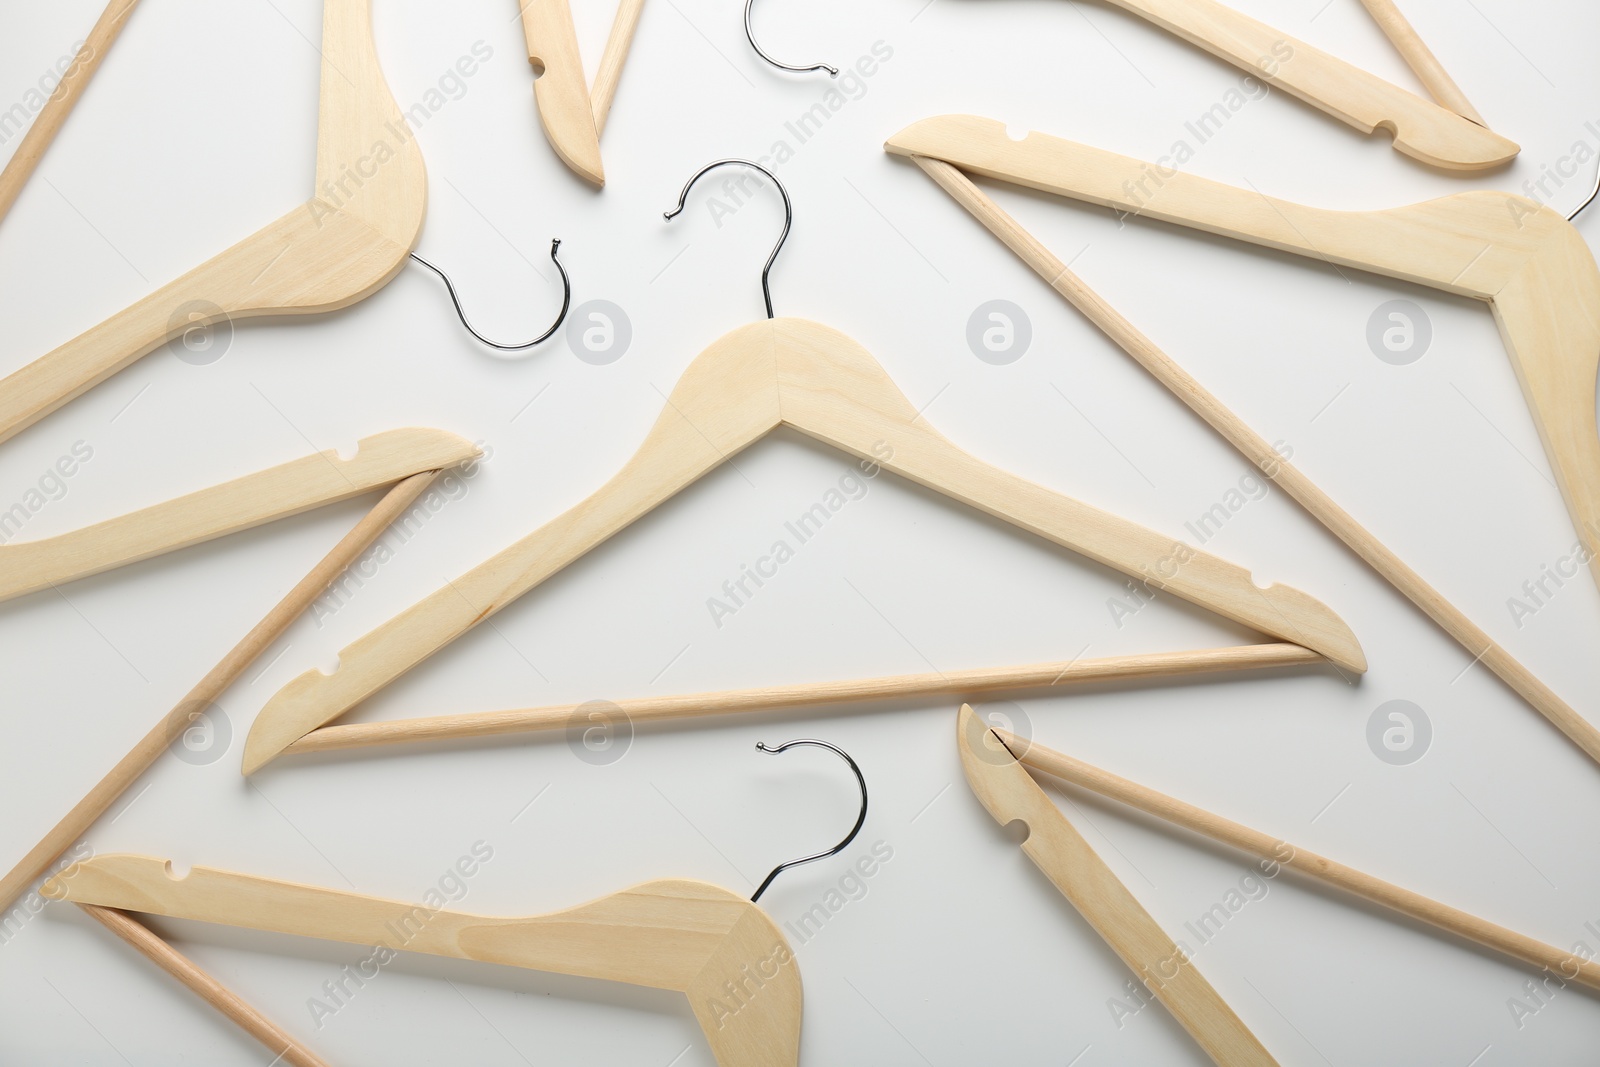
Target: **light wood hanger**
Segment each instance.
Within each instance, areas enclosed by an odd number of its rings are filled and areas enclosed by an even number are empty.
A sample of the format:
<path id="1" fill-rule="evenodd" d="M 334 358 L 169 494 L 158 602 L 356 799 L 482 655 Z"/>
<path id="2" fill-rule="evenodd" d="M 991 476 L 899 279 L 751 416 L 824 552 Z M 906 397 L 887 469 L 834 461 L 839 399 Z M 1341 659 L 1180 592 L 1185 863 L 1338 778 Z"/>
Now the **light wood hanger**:
<path id="1" fill-rule="evenodd" d="M 60 80 L 0 175 L 0 222 L 6 216 L 123 29 L 138 0 L 110 0 L 69 67 Z"/>
<path id="2" fill-rule="evenodd" d="M 99 856 L 73 864 L 40 888 L 45 898 L 264 931 L 514 966 L 550 973 L 593 978 L 684 993 L 721 1067 L 794 1067 L 798 1063 L 803 999 L 797 961 L 781 930 L 756 903 L 784 871 L 835 856 L 857 838 L 866 821 L 870 802 L 865 777 L 853 757 L 827 741 L 796 739 L 774 747 L 758 742 L 757 750 L 777 755 L 799 747 L 824 747 L 846 761 L 860 788 L 860 812 L 848 834 L 832 848 L 776 865 L 748 899 L 707 883 L 682 879 L 654 881 L 563 912 L 524 918 L 490 918 L 203 868 L 177 877 L 170 862 L 130 855 Z M 109 927 L 233 1017 L 228 1001 L 218 1002 L 210 985 L 172 968 L 153 935 L 107 921 Z"/>
<path id="3" fill-rule="evenodd" d="M 396 483 L 366 516 L 141 740 L 137 743 L 53 829 L 0 880 L 0 914 L 4 911 L 48 870 L 164 754 L 289 627 L 309 606 L 395 522 L 421 498 L 441 471 L 424 469 Z"/>
<path id="4" fill-rule="evenodd" d="M 1027 829 L 1024 852 L 1220 1067 L 1276 1067 L 1277 1062 L 1236 1014 L 1053 803 L 994 731 L 965 704 L 959 712 L 957 738 L 962 766 L 970 788 L 1001 827 L 1021 821 Z"/>
<path id="5" fill-rule="evenodd" d="M 423 471 L 454 468 L 478 456 L 478 448 L 457 435 L 433 429 L 400 429 L 362 439 L 353 458 L 344 460 L 333 449 L 53 538 L 0 545 L 0 602 L 159 556 L 364 494 Z"/>
<path id="6" fill-rule="evenodd" d="M 751 323 L 724 336 L 691 363 L 644 443 L 618 474 L 590 498 L 342 651 L 335 674 L 312 671 L 294 680 L 269 701 L 252 726 L 245 750 L 244 772 L 251 775 L 313 729 L 330 722 L 775 429 L 785 425 L 1119 571 L 1162 588 L 1245 626 L 1314 650 L 1357 674 L 1365 669 L 1365 658 L 1353 633 L 1331 610 L 1302 592 L 1282 585 L 1261 588 L 1237 566 L 983 463 L 933 430 L 873 358 L 844 334 L 810 320 L 783 318 Z M 771 315 L 770 270 L 789 230 L 789 222 L 763 273 L 764 296 Z"/>
<path id="7" fill-rule="evenodd" d="M 620 0 L 617 13 L 592 90 L 587 85 L 569 0 L 519 0 L 530 61 L 535 73 L 535 99 L 545 133 L 556 153 L 571 170 L 597 186 L 604 186 L 605 179 L 599 144 L 638 24 L 644 0 Z"/>
<path id="8" fill-rule="evenodd" d="M 746 690 L 624 700 L 600 707 L 576 705 L 325 726 L 305 734 L 284 749 L 284 755 L 306 754 L 387 745 L 568 730 L 576 723 L 588 724 L 610 715 L 633 727 L 652 722 L 862 702 L 902 700 L 958 694 L 967 699 L 1025 690 L 1195 676 L 1229 671 L 1278 669 L 1324 663 L 1321 655 L 1295 644 L 1259 644 L 1186 652 L 1153 654 L 819 683 Z"/>
<path id="9" fill-rule="evenodd" d="M 1524 964 L 1595 989 L 1600 989 L 1600 963 L 1551 946 L 1227 819 L 995 727 L 994 732 L 1026 767 L 1111 799 L 1271 863 L 1318 880 L 1394 912 L 1482 946 Z"/>
<path id="10" fill-rule="evenodd" d="M 89 858 L 43 885 L 45 898 L 267 932 L 497 964 L 556 974 L 592 978 L 684 993 L 721 1067 L 793 1067 L 798 1061 L 803 993 L 797 963 L 783 933 L 758 905 L 716 885 L 690 880 L 657 880 L 568 910 L 530 917 L 487 917 L 200 867 L 179 878 L 168 860 L 116 854 Z M 759 986 L 740 1003 L 727 990 L 752 987 L 752 975 L 760 975 Z"/>
<path id="11" fill-rule="evenodd" d="M 1595 760 L 1600 763 L 1600 732 L 1352 517 L 1250 427 L 1112 307 L 958 169 L 945 161 L 915 154 L 911 159 L 1050 285 L 1139 364 L 1393 586 L 1495 674 Z M 890 151 L 900 151 L 891 140 Z"/>
<path id="12" fill-rule="evenodd" d="M 1213 0 L 1107 0 L 1111 4 L 1145 20 L 1291 94 L 1366 134 L 1380 128 L 1392 131 L 1396 150 L 1438 168 L 1477 171 L 1507 163 L 1519 153 L 1520 146 L 1486 128 L 1469 105 L 1459 114 L 1447 107 L 1466 103 L 1458 88 L 1446 107 L 1434 103 Z M 1409 61 L 1421 65 L 1420 41 L 1401 18 L 1391 3 L 1383 13 L 1369 0 L 1365 0 L 1382 27 Z M 1432 71 L 1422 78 L 1431 88 L 1442 89 L 1443 83 Z"/>
<path id="13" fill-rule="evenodd" d="M 383 79 L 372 38 L 368 0 L 325 0 L 316 184 L 312 198 L 249 238 L 0 382 L 0 441 L 6 440 L 176 336 L 208 323 L 256 316 L 329 312 L 357 303 L 382 287 L 401 270 L 420 233 L 427 201 L 423 158 Z"/>

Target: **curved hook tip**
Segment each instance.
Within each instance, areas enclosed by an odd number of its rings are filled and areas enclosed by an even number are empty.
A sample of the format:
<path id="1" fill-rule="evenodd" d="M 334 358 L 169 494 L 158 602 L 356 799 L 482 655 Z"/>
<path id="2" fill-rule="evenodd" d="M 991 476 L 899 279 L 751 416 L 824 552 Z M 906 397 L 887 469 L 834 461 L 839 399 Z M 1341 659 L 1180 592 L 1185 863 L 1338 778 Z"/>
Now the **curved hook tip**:
<path id="1" fill-rule="evenodd" d="M 715 169 L 727 166 L 741 166 L 750 168 L 762 174 L 774 184 L 782 198 L 785 214 L 783 229 L 762 271 L 761 281 L 766 312 L 769 319 L 776 318 L 771 293 L 770 276 L 773 267 L 791 231 L 793 222 L 793 205 L 787 189 L 779 178 L 765 166 L 747 159 L 725 158 L 707 165 L 690 178 L 681 191 L 678 203 L 674 209 L 664 213 L 664 217 L 668 223 L 685 210 L 688 195 L 700 178 Z"/>

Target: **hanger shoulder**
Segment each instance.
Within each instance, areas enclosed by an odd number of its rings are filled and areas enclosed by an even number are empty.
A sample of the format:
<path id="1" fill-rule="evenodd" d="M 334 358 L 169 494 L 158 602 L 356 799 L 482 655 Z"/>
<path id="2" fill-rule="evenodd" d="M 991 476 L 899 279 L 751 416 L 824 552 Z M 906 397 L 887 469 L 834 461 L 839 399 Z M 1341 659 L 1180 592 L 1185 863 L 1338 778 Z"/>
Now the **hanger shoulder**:
<path id="1" fill-rule="evenodd" d="M 1393 130 L 1394 146 L 1400 152 L 1436 167 L 1458 170 L 1479 170 L 1504 164 L 1519 154 L 1519 146 L 1477 123 L 1213 0 L 1111 0 L 1116 6 L 1137 15 L 1367 134 L 1381 127 Z"/>
<path id="2" fill-rule="evenodd" d="M 1365 671 L 1366 661 L 1356 637 L 1336 614 L 1308 595 L 1286 586 L 1258 587 L 1245 569 L 994 467 L 965 452 L 931 428 L 867 352 L 840 332 L 802 320 L 780 319 L 776 326 L 786 343 L 780 347 L 779 370 L 786 424 L 936 491 L 1160 589 L 1164 589 L 1254 629 L 1315 650 L 1350 670 Z"/>
<path id="3" fill-rule="evenodd" d="M 1600 583 L 1600 428 L 1597 424 L 1595 396 L 1600 374 L 1600 268 L 1582 235 L 1563 220 L 1561 240 L 1550 241 L 1496 297 L 1493 305 L 1500 331 L 1574 524 L 1588 551 L 1592 575 Z"/>
<path id="4" fill-rule="evenodd" d="M 1490 299 L 1540 238 L 1519 222 L 1519 205 L 1532 205 L 1518 197 L 1488 193 L 1461 194 L 1413 207 L 1377 212 L 1344 212 L 1305 207 L 1181 172 L 1165 163 L 1151 164 L 1037 132 L 1015 141 L 995 119 L 949 115 L 922 120 L 892 136 L 886 146 L 891 153 L 940 159 L 964 171 L 1117 210 L 1222 235 L 1332 263 L 1375 272 L 1478 299 Z"/>
<path id="5" fill-rule="evenodd" d="M 594 108 L 582 63 L 569 0 L 525 0 L 521 10 L 530 61 L 534 69 L 536 102 L 547 138 L 561 159 L 575 172 L 598 187 L 605 181 Z"/>
<path id="6" fill-rule="evenodd" d="M 143 299 L 0 381 L 0 443 L 11 437 L 168 342 L 197 337 L 202 344 L 218 344 L 211 327 L 231 328 L 231 322 L 258 315 L 330 311 L 355 303 L 382 286 L 400 269 L 409 250 L 396 245 L 357 218 L 314 199 Z"/>
<path id="7" fill-rule="evenodd" d="M 793 1067 L 798 1061 L 802 998 L 798 966 L 782 933 L 757 905 L 718 886 L 687 880 L 654 881 L 568 910 L 524 918 L 489 918 L 450 911 L 439 893 L 415 904 L 199 867 L 178 878 L 169 861 L 133 855 L 100 855 L 74 865 L 45 883 L 40 893 L 49 899 L 274 933 L 366 946 L 391 953 L 407 951 L 684 992 L 722 1067 Z"/>
<path id="8" fill-rule="evenodd" d="M 1052 802 L 1024 768 L 968 706 L 962 706 L 958 721 L 958 745 L 966 778 L 985 809 L 1003 826 L 1021 820 L 1029 832 L 1022 850 L 1112 948 L 1151 993 L 1161 1001 L 1217 1064 L 1227 1067 L 1274 1067 L 1277 1063 L 1193 964 Z"/>
<path id="9" fill-rule="evenodd" d="M 452 434 L 436 430 L 406 428 L 363 439 L 352 459 L 344 460 L 333 450 L 297 460 L 57 537 L 0 546 L 0 601 L 83 578 L 285 518 L 389 485 L 415 474 L 458 466 L 479 454 L 474 445 Z"/>
<path id="10" fill-rule="evenodd" d="M 420 148 L 396 102 L 381 69 L 371 23 L 371 0 L 325 0 L 315 195 L 338 210 L 352 214 L 400 250 L 402 259 L 416 245 L 426 211 L 426 171 Z"/>
<path id="11" fill-rule="evenodd" d="M 736 928 L 751 903 L 715 886 L 684 880 L 647 883 L 577 907 L 540 916 L 495 918 L 450 911 L 441 893 L 415 904 L 202 867 L 178 877 L 168 860 L 112 853 L 78 863 L 44 885 L 49 898 L 266 932 L 444 956 L 681 991 L 688 988 L 721 942 Z"/>
<path id="12" fill-rule="evenodd" d="M 366 298 L 394 277 L 417 240 L 425 211 L 425 177 L 420 152 L 404 124 L 378 68 L 371 39 L 368 0 L 326 0 L 316 194 L 304 204 L 190 272 L 0 382 L 0 443 L 169 341 L 211 325 L 259 315 L 316 313 L 340 309 Z"/>
<path id="13" fill-rule="evenodd" d="M 312 671 L 292 681 L 268 703 L 254 723 L 245 747 L 244 773 L 252 774 L 305 734 L 339 716 L 732 457 L 776 427 L 780 418 L 770 323 L 760 322 L 735 330 L 710 346 L 687 370 L 646 439 L 622 470 L 591 497 L 345 649 L 334 675 Z"/>

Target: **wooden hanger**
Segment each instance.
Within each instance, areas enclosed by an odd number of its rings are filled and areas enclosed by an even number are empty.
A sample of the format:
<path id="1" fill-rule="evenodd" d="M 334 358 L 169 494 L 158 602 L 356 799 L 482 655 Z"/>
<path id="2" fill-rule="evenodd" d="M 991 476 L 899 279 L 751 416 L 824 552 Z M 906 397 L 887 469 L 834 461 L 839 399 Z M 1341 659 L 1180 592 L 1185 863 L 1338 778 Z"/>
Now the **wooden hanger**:
<path id="1" fill-rule="evenodd" d="M 0 382 L 0 441 L 6 440 L 176 336 L 209 323 L 255 316 L 328 312 L 357 303 L 385 285 L 400 270 L 420 234 L 426 204 L 426 180 L 421 153 L 383 79 L 372 38 L 368 0 L 325 0 L 316 184 L 312 198 L 249 238 Z"/>
<path id="2" fill-rule="evenodd" d="M 644 443 L 618 474 L 590 498 L 342 651 L 337 673 L 308 672 L 284 687 L 257 716 L 245 748 L 244 772 L 251 775 L 306 734 L 339 716 L 775 429 L 785 425 L 1119 571 L 1160 587 L 1260 632 L 1315 650 L 1350 671 L 1362 672 L 1366 663 L 1358 641 L 1339 617 L 1305 593 L 1278 584 L 1262 589 L 1237 566 L 983 463 L 936 433 L 866 350 L 835 329 L 808 320 L 783 318 L 752 323 L 730 332 L 701 354 L 686 371 Z M 789 222 L 762 275 L 768 314 L 772 312 L 769 271 L 788 234 Z"/>
<path id="3" fill-rule="evenodd" d="M 1480 170 L 1505 164 L 1519 154 L 1520 146 L 1487 129 L 1470 105 L 1461 114 L 1412 93 L 1213 0 L 1107 0 L 1114 5 L 1153 24 L 1316 107 L 1365 134 L 1381 128 L 1392 131 L 1395 149 L 1424 163 L 1452 170 Z M 1423 65 L 1421 42 L 1390 3 L 1385 11 L 1374 10 L 1375 18 L 1411 63 Z M 1444 82 L 1431 71 L 1422 80 L 1442 92 Z M 1457 88 L 1450 104 L 1466 104 Z M 1433 60 L 1438 76 L 1444 72 Z M 1375 0 L 1363 0 L 1373 9 Z"/>
<path id="4" fill-rule="evenodd" d="M 362 439 L 352 459 L 341 459 L 337 450 L 330 450 L 57 537 L 0 546 L 0 602 L 148 559 L 348 499 L 394 483 L 418 472 L 454 468 L 479 455 L 476 447 L 457 435 L 433 429 L 400 429 Z"/>
<path id="5" fill-rule="evenodd" d="M 4 913 L 18 897 L 46 873 L 116 802 L 227 690 L 349 566 L 358 560 L 394 522 L 412 508 L 442 471 L 425 469 L 396 483 L 376 505 L 144 738 L 136 744 L 66 816 L 0 881 L 0 913 Z"/>
<path id="6" fill-rule="evenodd" d="M 621 0 L 591 93 L 586 81 L 569 0 L 520 0 L 528 52 L 535 74 L 535 97 L 543 128 L 553 148 L 571 170 L 597 186 L 604 186 L 605 179 L 599 144 L 640 17 L 644 0 Z"/>
<path id="7" fill-rule="evenodd" d="M 623 700 L 600 709 L 588 704 L 325 726 L 305 734 L 283 749 L 286 756 L 379 746 L 467 738 L 485 738 L 570 729 L 574 722 L 597 723 L 608 714 L 633 727 L 652 722 L 723 715 L 752 714 L 784 709 L 957 695 L 968 699 L 1026 690 L 1196 676 L 1229 671 L 1280 669 L 1326 662 L 1319 654 L 1295 644 L 1258 644 L 1186 652 L 1150 654 L 845 681 L 835 681 L 779 687 Z"/>
<path id="8" fill-rule="evenodd" d="M 799 747 L 828 748 L 848 764 L 860 789 L 859 815 L 848 834 L 833 848 L 776 865 L 748 900 L 709 883 L 679 879 L 654 881 L 566 911 L 524 918 L 490 918 L 204 868 L 177 877 L 171 862 L 130 855 L 97 856 L 74 864 L 45 883 L 40 892 L 47 899 L 265 931 L 477 961 L 683 992 L 721 1067 L 794 1067 L 798 1063 L 803 999 L 798 964 L 780 929 L 756 903 L 786 870 L 835 856 L 855 840 L 866 822 L 869 800 L 865 776 L 851 755 L 825 740 L 797 739 L 775 747 L 757 743 L 757 750 L 777 755 Z M 201 982 L 190 986 L 211 1001 L 211 991 Z M 164 967 L 160 954 L 133 942 Z M 128 939 L 129 931 L 113 926 L 113 931 Z"/>
<path id="9" fill-rule="evenodd" d="M 1294 870 L 1394 912 L 1482 946 L 1524 964 L 1593 989 L 1600 989 L 1600 963 L 1551 946 L 1227 819 L 999 729 L 992 731 L 1027 767 L 1114 800 L 1269 862 L 1275 875 L 1278 867 Z"/>
<path id="10" fill-rule="evenodd" d="M 966 705 L 960 709 L 957 737 L 962 766 L 970 787 L 988 812 L 1002 827 L 1021 821 L 1028 831 L 1022 849 L 1151 992 L 1220 1067 L 1276 1067 L 1277 1062 L 1211 985 L 1039 787 L 997 734 Z"/>
<path id="11" fill-rule="evenodd" d="M 40 893 L 47 898 L 247 929 L 504 965 L 548 973 L 593 978 L 684 993 L 721 1067 L 792 1067 L 798 1062 L 802 1001 L 799 967 L 780 928 L 752 901 L 709 883 L 686 880 L 653 881 L 565 911 L 530 917 L 487 917 L 200 867 L 179 878 L 168 860 L 116 854 L 92 857 L 45 883 Z M 751 990 L 739 1000 L 729 990 Z"/>
<path id="12" fill-rule="evenodd" d="M 1375 537 L 1226 406 L 1088 286 L 1059 259 L 974 184 L 962 171 L 941 159 L 912 154 L 913 161 L 1079 311 L 1315 518 L 1458 642 L 1476 661 L 1483 663 L 1590 756 L 1600 763 L 1600 732 Z M 890 151 L 908 152 L 896 136 L 889 144 Z"/>
<path id="13" fill-rule="evenodd" d="M 138 0 L 110 0 L 91 32 L 29 128 L 25 136 L 0 174 L 0 221 L 6 216 L 123 29 Z"/>

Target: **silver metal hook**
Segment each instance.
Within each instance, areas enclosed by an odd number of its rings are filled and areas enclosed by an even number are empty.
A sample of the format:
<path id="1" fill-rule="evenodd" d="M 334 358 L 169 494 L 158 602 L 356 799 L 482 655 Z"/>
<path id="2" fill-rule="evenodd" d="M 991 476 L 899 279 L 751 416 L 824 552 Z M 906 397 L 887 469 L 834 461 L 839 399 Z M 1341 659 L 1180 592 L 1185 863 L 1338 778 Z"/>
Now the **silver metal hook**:
<path id="1" fill-rule="evenodd" d="M 778 875 L 791 868 L 834 856 L 845 849 L 858 835 L 864 824 L 868 810 L 868 790 L 863 774 L 854 759 L 842 749 L 828 742 L 811 739 L 796 739 L 773 748 L 761 742 L 756 745 L 758 750 L 773 754 L 779 754 L 797 746 L 813 746 L 828 749 L 844 759 L 857 778 L 861 793 L 861 807 L 859 816 L 849 834 L 837 845 L 829 850 L 781 864 L 772 870 L 750 898 L 752 902 L 758 901 Z"/>
<path id="2" fill-rule="evenodd" d="M 806 66 L 791 65 L 781 62 L 766 52 L 756 40 L 752 19 L 752 13 L 755 0 L 747 0 L 745 9 L 744 18 L 746 35 L 752 47 L 761 58 L 776 68 L 795 73 L 806 73 L 822 70 L 827 71 L 831 77 L 838 77 L 840 70 L 828 64 L 817 64 Z"/>
<path id="3" fill-rule="evenodd" d="M 730 158 L 716 161 L 701 169 L 687 182 L 682 191 L 676 208 L 664 213 L 664 218 L 669 222 L 684 211 L 689 193 L 698 180 L 713 169 L 725 166 L 736 165 L 751 168 L 764 174 L 777 188 L 783 199 L 785 214 L 783 230 L 762 272 L 762 287 L 768 319 L 775 318 L 770 286 L 771 270 L 791 231 L 793 219 L 793 205 L 786 188 L 773 172 L 758 163 L 742 159 Z"/>
<path id="4" fill-rule="evenodd" d="M 413 252 L 411 258 L 434 273 L 444 282 L 457 315 L 465 329 L 482 344 L 501 351 L 522 351 L 546 342 L 560 329 L 570 309 L 571 297 L 571 281 L 557 254 L 562 241 L 556 238 L 552 241 L 550 257 L 561 275 L 563 290 L 563 300 L 560 312 L 554 323 L 543 334 L 528 342 L 517 344 L 503 344 L 484 337 L 468 320 L 456 288 L 449 276 L 437 266 Z"/>

